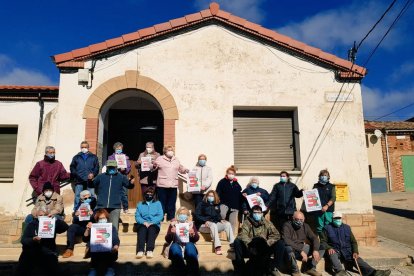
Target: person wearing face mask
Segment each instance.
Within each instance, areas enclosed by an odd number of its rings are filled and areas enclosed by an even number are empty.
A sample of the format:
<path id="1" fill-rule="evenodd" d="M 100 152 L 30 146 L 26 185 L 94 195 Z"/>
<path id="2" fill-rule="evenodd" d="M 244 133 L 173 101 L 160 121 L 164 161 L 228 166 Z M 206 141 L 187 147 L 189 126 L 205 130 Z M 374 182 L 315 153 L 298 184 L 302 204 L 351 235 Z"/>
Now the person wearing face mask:
<path id="1" fill-rule="evenodd" d="M 276 254 L 276 243 L 280 238 L 279 233 L 271 222 L 267 221 L 263 216 L 262 208 L 256 204 L 251 210 L 251 214 L 247 216 L 242 225 L 241 230 L 238 236 L 234 241 L 234 245 L 235 259 L 232 261 L 236 275 L 269 275 L 266 273 L 270 273 L 274 275 L 279 275 L 276 268 L 271 269 L 270 259 L 272 254 Z M 249 258 L 248 266 L 246 266 L 244 259 Z"/>
<path id="2" fill-rule="evenodd" d="M 196 176 L 201 186 L 201 191 L 199 192 L 192 192 L 193 196 L 194 204 L 195 209 L 197 206 L 202 200 L 204 196 L 206 191 L 211 187 L 212 181 L 213 180 L 212 171 L 211 167 L 210 167 L 206 165 L 207 159 L 206 155 L 205 154 L 201 154 L 198 156 L 198 160 L 196 166 L 192 170 L 196 172 Z"/>
<path id="3" fill-rule="evenodd" d="M 175 216 L 176 201 L 177 197 L 178 179 L 178 173 L 186 174 L 190 171 L 180 164 L 180 161 L 175 157 L 174 153 L 174 149 L 172 146 L 166 145 L 163 150 L 164 155 L 157 158 L 154 163 L 154 169 L 158 169 L 157 183 L 156 184 L 158 197 L 161 203 L 164 213 L 166 213 L 166 218 L 168 221 L 172 220 Z"/>
<path id="4" fill-rule="evenodd" d="M 201 233 L 210 233 L 212 238 L 215 251 L 216 255 L 222 255 L 221 244 L 219 233 L 225 230 L 228 242 L 229 241 L 231 247 L 234 241 L 234 237 L 231 225 L 228 221 L 222 219 L 221 215 L 220 200 L 219 196 L 214 190 L 210 190 L 205 195 L 202 202 L 197 206 L 195 213 L 195 219 L 196 225 Z"/>
<path id="5" fill-rule="evenodd" d="M 242 194 L 245 198 L 249 195 L 255 194 L 259 196 L 263 199 L 265 205 L 269 200 L 269 193 L 264 189 L 259 187 L 259 178 L 256 176 L 252 176 L 254 177 L 251 177 L 247 186 L 242 192 Z M 243 214 L 245 215 L 249 214 L 251 210 L 250 206 L 247 201 L 247 199 L 244 199 L 242 206 Z"/>
<path id="6" fill-rule="evenodd" d="M 80 192 L 87 189 L 91 192 L 92 196 L 95 196 L 94 191 L 93 183 L 93 179 L 98 175 L 99 171 L 99 164 L 97 156 L 89 151 L 89 145 L 87 141 L 82 141 L 80 145 L 81 151 L 73 157 L 70 165 L 71 177 L 73 179 L 76 181 L 74 191 L 75 189 L 74 207 L 73 211 L 76 212 L 75 207 L 79 204 L 80 196 Z"/>
<path id="7" fill-rule="evenodd" d="M 137 224 L 137 251 L 136 258 L 139 259 L 143 257 L 146 248 L 146 258 L 153 258 L 153 253 L 155 246 L 155 241 L 160 231 L 161 223 L 164 215 L 160 201 L 157 200 L 154 186 L 147 189 L 143 202 L 138 202 L 136 210 L 135 217 Z"/>
<path id="8" fill-rule="evenodd" d="M 44 206 L 39 206 L 32 212 L 34 215 L 34 219 L 27 226 L 23 233 L 21 241 L 22 247 L 22 252 L 19 259 L 15 275 L 21 276 L 32 275 L 35 267 L 39 267 L 42 271 L 42 275 L 66 275 L 59 266 L 58 261 L 58 254 L 56 250 L 56 234 L 64 233 L 68 229 L 68 225 L 62 220 L 56 220 L 54 236 L 53 238 L 40 238 L 38 235 L 39 222 L 38 217 L 48 215 Z"/>
<path id="9" fill-rule="evenodd" d="M 66 249 L 62 256 L 64 258 L 69 258 L 73 256 L 76 237 L 81 237 L 85 231 L 88 223 L 90 222 L 94 222 L 93 216 L 93 211 L 96 206 L 96 198 L 91 196 L 91 193 L 87 190 L 85 190 L 80 193 L 80 200 L 79 204 L 76 209 L 77 210 L 74 214 L 72 223 L 69 227 L 67 234 L 67 244 Z M 80 213 L 79 209 L 83 203 L 89 205 L 89 210 L 90 220 L 84 220 L 80 221 L 79 218 Z M 85 255 L 87 255 L 89 248 L 87 247 L 85 251 Z"/>
<path id="10" fill-rule="evenodd" d="M 238 231 L 239 226 L 239 222 L 238 218 L 244 198 L 241 193 L 242 190 L 240 185 L 235 177 L 236 173 L 236 169 L 232 164 L 226 171 L 226 176 L 218 182 L 217 186 L 216 191 L 221 201 L 221 213 L 222 219 L 228 220 L 231 224 L 234 236 Z"/>
<path id="11" fill-rule="evenodd" d="M 341 212 L 335 211 L 333 214 L 333 221 L 325 226 L 320 236 L 321 238 L 321 244 L 326 250 L 326 252 L 331 262 L 335 276 L 344 276 L 348 275 L 346 270 L 351 270 L 358 265 L 363 275 L 382 276 L 388 276 L 392 272 L 389 270 L 376 270 L 369 265 L 359 256 L 358 245 L 356 240 L 349 225 L 343 223 L 342 218 L 343 216 Z M 341 262 L 341 261 L 345 263 L 345 270 Z"/>
<path id="12" fill-rule="evenodd" d="M 291 220 L 293 214 L 296 210 L 296 203 L 295 198 L 299 198 L 303 196 L 303 189 L 299 190 L 295 184 L 291 182 L 288 172 L 284 171 L 280 171 L 280 181 L 274 185 L 270 194 L 270 198 L 266 205 L 270 210 L 270 219 L 280 233 L 282 230 L 282 228 L 285 222 Z"/>
<path id="13" fill-rule="evenodd" d="M 332 216 L 335 209 L 336 193 L 335 185 L 330 182 L 330 175 L 328 170 L 325 169 L 320 171 L 319 175 L 319 179 L 318 183 L 314 184 L 313 189 L 317 188 L 322 206 L 322 210 L 314 212 L 316 218 L 317 226 L 317 232 L 319 236 L 325 225 L 332 223 Z"/>
<path id="14" fill-rule="evenodd" d="M 114 268 L 116 261 L 118 258 L 118 253 L 120 242 L 117 228 L 113 224 L 112 229 L 112 252 L 91 252 L 90 254 L 91 260 L 90 264 L 91 268 L 88 276 L 102 275 L 109 276 L 114 276 L 115 272 Z M 108 223 L 110 215 L 105 209 L 98 209 L 95 214 L 94 219 L 95 223 Z M 84 242 L 89 244 L 90 240 L 90 235 L 92 224 L 92 222 L 89 222 L 84 233 L 82 238 Z"/>
<path id="15" fill-rule="evenodd" d="M 165 238 L 166 242 L 170 245 L 165 250 L 168 255 L 167 257 L 172 261 L 172 268 L 176 275 L 199 275 L 198 251 L 195 244 L 199 239 L 199 235 L 196 227 L 194 223 L 190 219 L 190 214 L 189 210 L 185 207 L 180 207 L 177 211 L 175 220 L 171 222 L 168 228 Z M 177 229 L 176 227 L 177 223 L 189 223 L 190 230 L 189 231 L 189 242 L 182 242 L 177 235 Z"/>
<path id="16" fill-rule="evenodd" d="M 131 184 L 126 176 L 118 172 L 117 167 L 117 162 L 114 160 L 108 160 L 106 163 L 106 173 L 99 174 L 98 176 L 94 178 L 93 183 L 96 190 L 97 200 L 97 204 L 96 208 L 100 209 L 103 208 L 109 213 L 109 220 L 114 226 L 118 230 L 120 214 L 122 206 L 122 197 L 124 194 L 124 188 L 131 189 L 135 186 Z"/>
<path id="17" fill-rule="evenodd" d="M 293 215 L 293 219 L 284 223 L 282 233 L 282 240 L 277 244 L 278 250 L 278 265 L 282 270 L 287 269 L 291 270 L 291 275 L 296 276 L 300 276 L 301 274 L 298 266 L 296 260 L 301 260 L 306 274 L 316 276 L 320 276 L 323 274 L 316 270 L 317 264 L 324 254 L 324 250 L 321 250 L 318 238 L 312 231 L 309 225 L 305 221 L 304 213 L 297 211 Z M 312 260 L 308 257 L 312 255 Z"/>
<path id="18" fill-rule="evenodd" d="M 155 161 L 160 155 L 159 153 L 155 151 L 154 143 L 152 142 L 147 142 L 146 144 L 146 148 L 144 152 L 140 153 L 136 163 L 136 166 L 139 172 L 140 183 L 141 185 L 141 190 L 143 197 L 144 197 L 146 190 L 151 187 L 156 187 L 157 175 L 158 172 L 156 168 L 154 168 L 153 164 Z M 151 157 L 151 160 L 150 171 L 141 171 L 141 165 L 142 161 L 141 161 L 143 157 Z"/>
<path id="19" fill-rule="evenodd" d="M 42 194 L 43 185 L 47 182 L 51 183 L 53 187 L 53 191 L 60 194 L 60 182 L 70 178 L 70 174 L 66 170 L 61 162 L 55 159 L 55 148 L 51 146 L 47 146 L 45 149 L 44 159 L 36 163 L 29 176 L 29 181 L 34 191 L 36 197 Z"/>

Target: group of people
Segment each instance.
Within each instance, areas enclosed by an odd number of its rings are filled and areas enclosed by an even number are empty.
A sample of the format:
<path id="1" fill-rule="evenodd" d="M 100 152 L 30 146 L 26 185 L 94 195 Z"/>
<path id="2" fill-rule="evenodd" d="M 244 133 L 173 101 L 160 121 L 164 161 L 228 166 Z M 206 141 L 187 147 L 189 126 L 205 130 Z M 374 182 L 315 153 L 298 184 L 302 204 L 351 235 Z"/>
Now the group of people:
<path id="1" fill-rule="evenodd" d="M 310 275 L 322 275 L 316 269 L 317 262 L 324 256 L 331 262 L 335 275 L 346 275 L 345 269 L 355 266 L 365 275 L 389 275 L 390 271 L 375 270 L 359 257 L 357 243 L 349 226 L 342 222 L 342 214 L 335 211 L 335 187 L 330 181 L 328 170 L 322 170 L 314 187 L 318 190 L 323 209 L 313 213 L 316 221 L 316 236 L 305 220 L 304 214 L 297 209 L 295 199 L 303 196 L 303 192 L 291 180 L 287 171 L 281 171 L 279 182 L 274 185 L 270 194 L 260 186 L 259 177 L 252 177 L 244 190 L 236 179 L 236 169 L 233 165 L 227 169 L 225 175 L 218 183 L 215 190 L 211 188 L 213 180 L 211 168 L 207 164 L 207 156 L 201 153 L 193 170 L 200 185 L 200 191 L 191 193 L 195 211 L 191 213 L 186 207 L 180 207 L 176 212 L 176 204 L 179 173 L 185 174 L 189 172 L 175 156 L 173 146 L 164 146 L 162 155 L 156 152 L 152 142 L 147 142 L 145 151 L 140 154 L 136 162 L 126 163 L 137 166 L 143 198 L 136 206 L 135 217 L 137 225 L 137 259 L 154 257 L 155 242 L 164 220 L 169 222 L 163 254 L 171 260 L 174 273 L 181 275 L 199 275 L 199 256 L 196 245 L 201 233 L 210 234 L 216 255 L 223 255 L 220 233 L 224 231 L 230 246 L 229 253 L 233 255 L 234 272 L 238 275 L 278 275 L 278 270 L 286 271 L 292 275 L 301 275 L 296 260 L 301 260 L 303 272 Z M 56 234 L 67 231 L 67 248 L 63 254 L 64 258 L 72 257 L 76 238 L 81 236 L 86 245 L 85 258 L 91 257 L 91 267 L 89 275 L 114 275 L 114 265 L 117 259 L 120 242 L 118 235 L 118 226 L 121 210 L 128 211 L 127 189 L 134 188 L 134 179 L 127 177 L 131 169 L 131 165 L 119 169 L 116 155 L 123 154 L 123 144 L 118 142 L 114 144 L 114 152 L 107 160 L 105 169 L 100 175 L 98 157 L 89 151 L 89 144 L 83 140 L 80 152 L 73 157 L 68 174 L 60 162 L 55 159 L 55 148 L 46 146 L 44 160 L 38 162 L 31 173 L 29 179 L 37 198 L 32 212 L 25 220 L 21 241 L 23 248 L 17 271 L 17 275 L 28 275 L 40 258 L 48 261 L 47 274 L 59 273 L 58 258 L 55 240 Z M 90 252 L 90 234 L 93 223 L 112 223 L 112 250 L 108 252 Z M 59 180 L 75 179 L 75 195 L 72 225 L 67 225 L 64 220 L 63 200 L 60 191 Z M 55 237 L 47 239 L 38 237 L 39 216 L 55 217 L 56 221 Z M 260 196 L 264 204 L 251 206 L 246 199 L 250 195 Z M 183 224 L 188 226 L 187 239 L 182 239 L 177 227 Z M 149 170 L 141 170 L 142 157 L 150 157 Z M 80 220 L 81 211 L 86 205 L 89 218 Z M 270 220 L 265 217 L 269 212 Z"/>

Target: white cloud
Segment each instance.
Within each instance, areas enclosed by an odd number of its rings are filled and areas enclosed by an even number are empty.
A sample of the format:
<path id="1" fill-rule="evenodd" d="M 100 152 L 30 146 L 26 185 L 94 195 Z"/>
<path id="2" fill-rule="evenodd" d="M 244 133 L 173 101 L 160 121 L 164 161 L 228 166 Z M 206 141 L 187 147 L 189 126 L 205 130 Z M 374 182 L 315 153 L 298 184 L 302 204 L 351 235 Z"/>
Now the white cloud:
<path id="1" fill-rule="evenodd" d="M 409 61 L 404 63 L 394 70 L 395 71 L 391 74 L 390 79 L 395 82 L 400 80 L 409 75 L 411 75 L 414 73 L 414 61 Z M 410 77 L 411 80 L 411 76 Z"/>
<path id="2" fill-rule="evenodd" d="M 266 0 L 218 0 L 217 3 L 219 3 L 221 9 L 248 20 L 260 24 L 264 20 L 265 16 L 265 12 L 260 6 Z M 207 8 L 212 1 L 210 0 L 200 0 L 195 2 L 196 8 L 201 10 Z"/>
<path id="3" fill-rule="evenodd" d="M 405 90 L 395 91 L 382 91 L 378 89 L 373 89 L 366 86 L 362 86 L 362 95 L 363 99 L 364 115 L 366 119 L 371 120 L 395 111 L 413 102 L 414 104 L 414 88 Z M 379 120 L 397 120 L 406 119 L 410 117 L 414 117 L 414 106 L 412 106 L 407 108 L 389 116 L 390 117 L 385 117 Z"/>
<path id="4" fill-rule="evenodd" d="M 359 42 L 371 28 L 383 13 L 387 7 L 384 3 L 374 0 L 364 2 L 355 0 L 351 5 L 342 6 L 337 9 L 333 9 L 321 12 L 307 18 L 300 22 L 294 22 L 277 29 L 277 31 L 314 46 L 322 48 L 323 50 L 330 51 L 337 47 L 344 47 L 351 48 L 354 40 Z M 395 14 L 400 10 L 396 4 L 393 9 L 386 16 L 365 41 L 361 49 L 368 47 L 370 51 L 377 43 L 386 31 L 395 17 Z M 402 31 L 395 27 L 383 42 L 381 47 L 391 49 L 400 43 L 403 37 Z"/>
<path id="5" fill-rule="evenodd" d="M 54 85 L 53 81 L 49 77 L 42 73 L 38 71 L 27 68 L 20 67 L 10 58 L 4 54 L 0 54 L 0 85 Z"/>

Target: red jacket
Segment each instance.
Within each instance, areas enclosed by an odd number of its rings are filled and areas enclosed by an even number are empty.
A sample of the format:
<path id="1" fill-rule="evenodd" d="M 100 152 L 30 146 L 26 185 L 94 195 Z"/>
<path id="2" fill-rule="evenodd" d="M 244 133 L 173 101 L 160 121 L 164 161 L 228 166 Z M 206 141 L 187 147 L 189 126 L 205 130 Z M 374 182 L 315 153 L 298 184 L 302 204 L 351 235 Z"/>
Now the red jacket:
<path id="1" fill-rule="evenodd" d="M 44 160 L 38 161 L 29 176 L 29 180 L 31 185 L 36 193 L 38 195 L 42 194 L 42 191 L 44 183 L 49 182 L 52 184 L 56 193 L 60 194 L 60 185 L 59 181 L 61 181 L 70 178 L 70 173 L 68 173 L 61 162 L 56 160 L 48 161 L 50 160 L 45 156 Z"/>

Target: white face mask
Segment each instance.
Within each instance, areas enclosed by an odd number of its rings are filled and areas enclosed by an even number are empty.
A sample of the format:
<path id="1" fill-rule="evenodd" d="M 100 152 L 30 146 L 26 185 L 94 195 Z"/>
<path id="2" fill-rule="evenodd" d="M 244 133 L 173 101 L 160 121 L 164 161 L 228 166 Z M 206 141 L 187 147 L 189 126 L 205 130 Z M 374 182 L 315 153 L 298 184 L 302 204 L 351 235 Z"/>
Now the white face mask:
<path id="1" fill-rule="evenodd" d="M 234 174 L 227 174 L 227 176 L 229 180 L 233 180 L 234 178 Z"/>
<path id="2" fill-rule="evenodd" d="M 47 191 L 45 192 L 44 193 L 45 197 L 50 198 L 52 196 L 53 192 L 54 191 Z"/>
<path id="3" fill-rule="evenodd" d="M 153 151 L 153 149 L 148 147 L 146 149 L 147 153 L 152 153 Z"/>
<path id="4" fill-rule="evenodd" d="M 174 155 L 174 151 L 167 151 L 166 154 L 167 157 L 172 158 Z"/>
<path id="5" fill-rule="evenodd" d="M 100 223 L 107 223 L 107 219 L 105 218 L 101 218 L 97 221 Z"/>
<path id="6" fill-rule="evenodd" d="M 88 148 L 81 148 L 81 152 L 85 154 L 88 153 Z"/>

